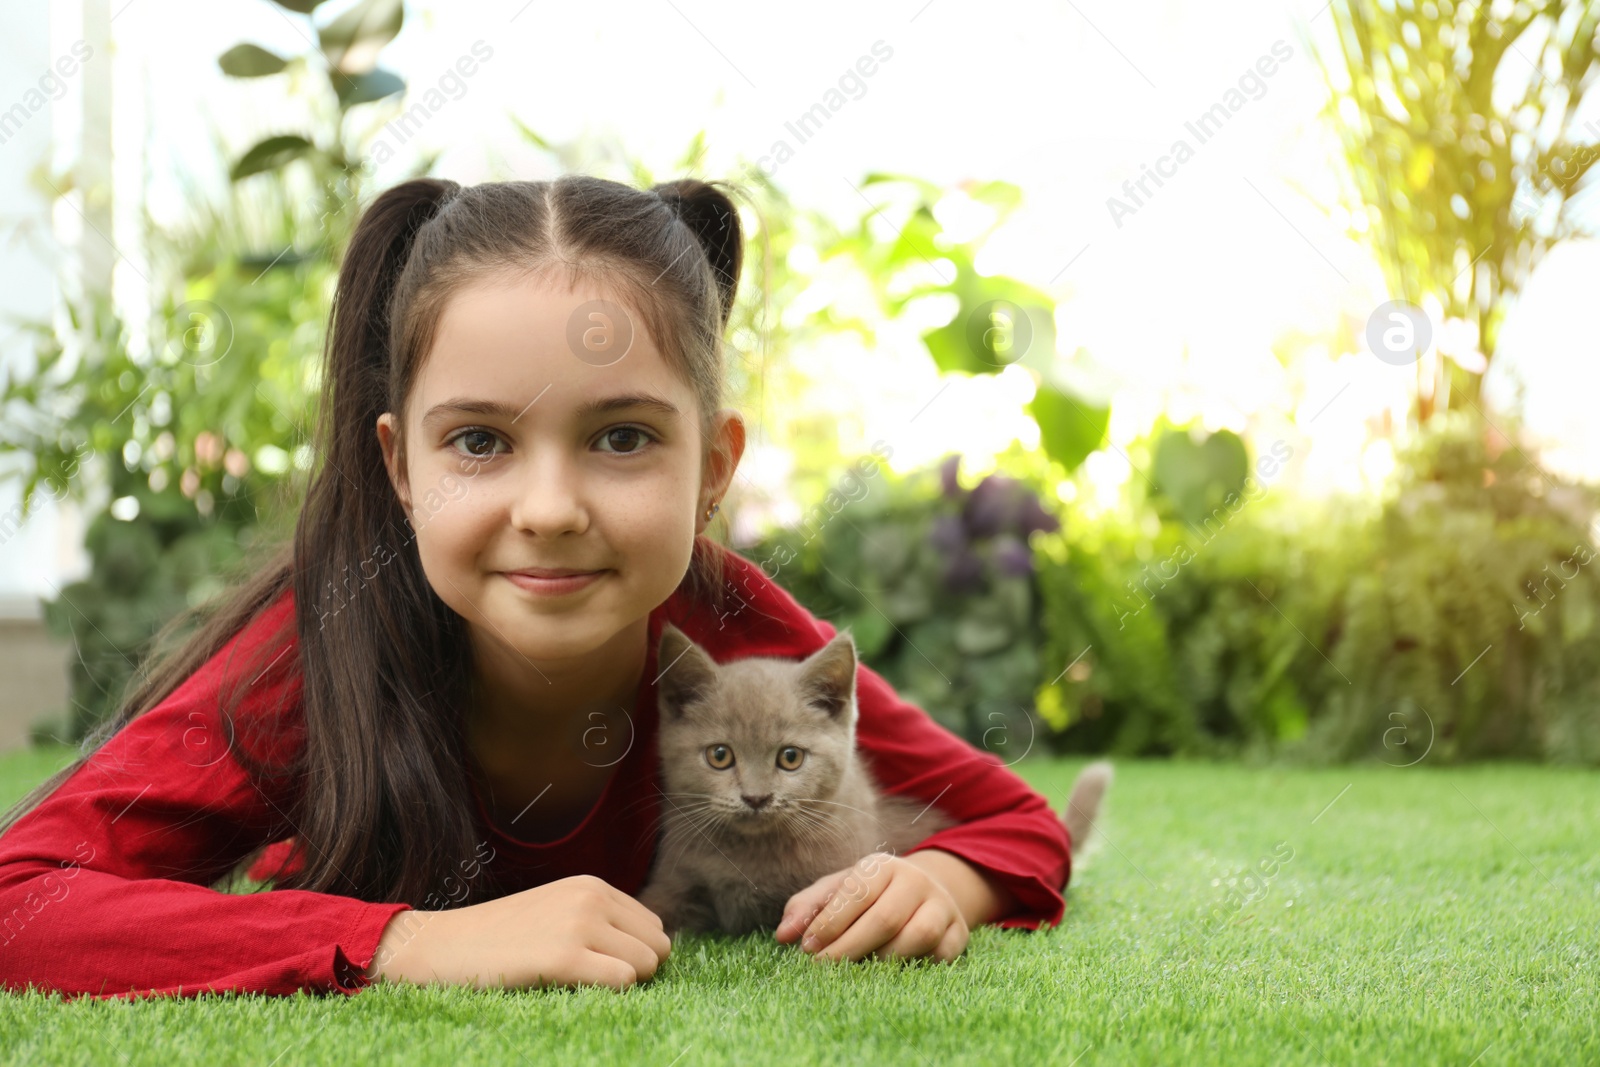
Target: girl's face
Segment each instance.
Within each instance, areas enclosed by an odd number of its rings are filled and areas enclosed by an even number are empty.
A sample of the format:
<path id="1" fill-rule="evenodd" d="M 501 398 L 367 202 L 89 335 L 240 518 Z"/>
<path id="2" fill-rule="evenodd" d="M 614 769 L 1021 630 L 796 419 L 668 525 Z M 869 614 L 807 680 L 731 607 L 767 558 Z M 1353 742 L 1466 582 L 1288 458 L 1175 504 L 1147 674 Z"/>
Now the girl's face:
<path id="1" fill-rule="evenodd" d="M 510 646 L 528 660 L 563 660 L 594 652 L 671 596 L 689 566 L 694 535 L 705 527 L 705 508 L 722 497 L 743 452 L 743 419 L 730 408 L 717 412 L 712 440 L 702 441 L 697 396 L 669 367 L 637 316 L 621 315 L 633 324 L 631 345 L 620 358 L 581 347 L 585 328 L 624 329 L 625 324 L 590 318 L 592 301 L 615 298 L 591 284 L 567 292 L 546 281 L 506 276 L 469 283 L 447 303 L 406 406 L 403 428 L 392 412 L 379 417 L 377 429 L 392 483 L 410 518 L 425 575 L 440 598 L 469 622 L 475 637 Z M 586 571 L 593 576 L 577 582 L 518 580 L 511 573 L 538 569 Z"/>

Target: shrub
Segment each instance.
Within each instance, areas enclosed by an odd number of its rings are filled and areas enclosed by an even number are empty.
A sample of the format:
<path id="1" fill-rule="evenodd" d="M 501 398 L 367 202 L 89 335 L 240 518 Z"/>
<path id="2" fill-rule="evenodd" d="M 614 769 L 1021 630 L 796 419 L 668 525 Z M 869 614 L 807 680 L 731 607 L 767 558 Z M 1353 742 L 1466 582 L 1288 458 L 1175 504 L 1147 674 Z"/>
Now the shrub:
<path id="1" fill-rule="evenodd" d="M 996 472 L 968 490 L 959 483 L 959 457 L 951 456 L 936 470 L 924 470 L 902 478 L 884 471 L 877 485 L 855 479 L 860 495 L 830 494 L 832 505 L 812 509 L 812 519 L 745 550 L 812 612 L 851 632 L 861 657 L 909 699 L 953 731 L 1011 763 L 1027 752 L 1042 731 L 1031 700 L 1039 681 L 1038 639 L 1040 620 L 1030 535 L 1055 530 L 1059 522 L 1044 511 L 1037 494 L 1022 481 Z"/>
<path id="2" fill-rule="evenodd" d="M 1041 692 L 1039 704 L 1061 750 L 1200 755 L 1273 752 L 1318 761 L 1378 758 L 1393 764 L 1505 757 L 1600 763 L 1600 594 L 1588 532 L 1596 506 L 1591 490 L 1557 483 L 1496 433 L 1460 419 L 1441 419 L 1403 454 L 1385 499 L 1373 507 L 1274 499 L 1250 506 L 1214 532 L 1168 518 L 1147 534 L 1139 517 L 1091 527 L 1076 524 L 1040 545 L 1046 662 L 1078 664 Z"/>

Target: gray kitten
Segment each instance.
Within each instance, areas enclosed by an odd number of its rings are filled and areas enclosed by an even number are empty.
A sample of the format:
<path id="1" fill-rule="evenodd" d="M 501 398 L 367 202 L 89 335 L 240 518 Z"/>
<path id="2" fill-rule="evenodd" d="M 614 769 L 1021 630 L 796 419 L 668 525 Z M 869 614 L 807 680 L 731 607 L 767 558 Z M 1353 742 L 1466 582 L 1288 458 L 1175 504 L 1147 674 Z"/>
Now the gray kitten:
<path id="1" fill-rule="evenodd" d="M 657 662 L 667 666 L 658 686 L 663 828 L 652 872 L 638 899 L 662 918 L 666 932 L 720 930 L 734 935 L 777 926 L 789 897 L 826 874 L 842 870 L 876 850 L 899 854 L 956 821 L 932 804 L 883 793 L 860 760 L 855 747 L 857 654 L 847 630 L 802 662 L 776 657 L 749 657 L 720 665 L 671 623 L 663 625 Z M 1087 768 L 1073 787 L 1068 820 L 1075 855 L 1087 836 L 1110 774 L 1108 763 Z"/>

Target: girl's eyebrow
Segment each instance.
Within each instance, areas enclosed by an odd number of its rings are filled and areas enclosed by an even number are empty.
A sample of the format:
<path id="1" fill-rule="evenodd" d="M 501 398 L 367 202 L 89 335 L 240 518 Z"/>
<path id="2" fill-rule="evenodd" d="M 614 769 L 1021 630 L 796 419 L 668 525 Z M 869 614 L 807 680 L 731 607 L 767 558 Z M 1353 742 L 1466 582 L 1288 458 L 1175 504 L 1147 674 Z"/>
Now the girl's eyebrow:
<path id="1" fill-rule="evenodd" d="M 676 419 L 681 413 L 677 407 L 662 397 L 643 393 L 630 393 L 590 400 L 579 406 L 576 413 L 579 419 L 586 419 L 594 415 L 632 409 L 645 409 L 665 419 Z M 424 427 L 457 414 L 468 414 L 498 417 L 514 421 L 531 407 L 532 403 L 520 407 L 497 400 L 457 397 L 431 407 L 420 422 Z"/>

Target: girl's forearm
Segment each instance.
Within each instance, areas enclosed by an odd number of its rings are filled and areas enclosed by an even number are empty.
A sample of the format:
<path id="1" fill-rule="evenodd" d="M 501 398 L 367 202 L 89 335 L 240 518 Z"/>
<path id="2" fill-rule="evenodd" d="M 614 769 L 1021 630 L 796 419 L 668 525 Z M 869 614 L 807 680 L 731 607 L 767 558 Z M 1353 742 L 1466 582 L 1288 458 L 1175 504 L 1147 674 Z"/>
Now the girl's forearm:
<path id="1" fill-rule="evenodd" d="M 938 880 L 953 896 L 969 928 L 973 928 L 1005 916 L 1016 909 L 1018 902 L 1009 890 L 954 854 L 940 849 L 929 848 L 916 851 L 902 858 L 921 868 Z"/>

